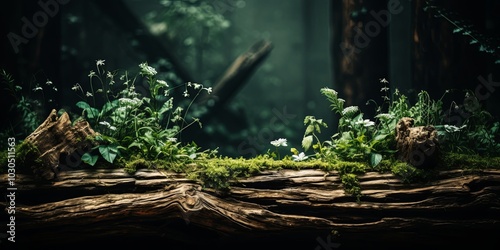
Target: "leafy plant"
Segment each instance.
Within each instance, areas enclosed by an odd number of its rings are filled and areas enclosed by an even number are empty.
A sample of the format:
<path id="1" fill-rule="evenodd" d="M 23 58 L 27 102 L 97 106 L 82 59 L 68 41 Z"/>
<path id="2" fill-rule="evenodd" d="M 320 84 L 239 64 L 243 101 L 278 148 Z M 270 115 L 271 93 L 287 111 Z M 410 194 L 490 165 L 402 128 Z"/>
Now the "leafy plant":
<path id="1" fill-rule="evenodd" d="M 189 82 L 185 84 L 184 98 L 190 97 L 189 87 L 196 91 L 195 97 L 189 101 L 186 109 L 180 106 L 174 108 L 174 98 L 169 95 L 171 88 L 164 80 L 156 79 L 157 70 L 145 63 L 141 63 L 139 75 L 144 81 L 146 87 L 136 86 L 138 76 L 130 79 L 127 71 L 120 78 L 123 83 L 122 89 L 116 94 L 111 90 L 119 88 L 114 79 L 117 73 L 104 70 L 104 60 L 96 60 L 97 72 L 91 71 L 89 75 L 90 80 L 90 91 L 86 91 L 79 85 L 75 85 L 72 89 L 82 94 L 83 100 L 75 104 L 82 110 L 81 119 L 87 120 L 99 135 L 91 139 L 96 141 L 98 145 L 90 152 L 83 155 L 82 160 L 90 165 L 95 165 L 99 156 L 108 162 L 112 163 L 119 157 L 130 157 L 134 155 L 139 155 L 146 159 L 152 160 L 162 157 L 172 161 L 195 158 L 197 148 L 194 144 L 182 146 L 178 140 L 182 131 L 189 126 L 197 123 L 201 126 L 199 119 L 192 117 L 188 119 L 187 114 L 194 100 L 202 91 L 211 92 L 211 88 L 205 88 L 201 84 Z M 105 102 L 101 108 L 95 107 L 97 94 L 101 94 Z M 99 86 L 94 86 L 93 78 L 98 78 Z M 140 91 L 136 88 L 141 87 Z"/>
<path id="2" fill-rule="evenodd" d="M 338 127 L 338 132 L 332 136 L 332 140 L 324 142 L 328 149 L 324 153 L 322 146 L 314 132 L 320 133 L 320 126 L 326 127 L 326 124 L 320 119 L 308 116 L 304 121 L 307 126 L 302 145 L 307 151 L 315 138 L 318 142 L 316 148 L 319 149 L 321 154 L 332 154 L 338 159 L 352 161 L 368 161 L 372 166 L 376 166 L 383 158 L 382 153 L 393 153 L 393 150 L 382 147 L 384 146 L 389 134 L 384 132 L 384 130 L 375 130 L 375 122 L 368 119 L 364 119 L 362 114 L 357 106 L 344 107 L 345 100 L 338 97 L 338 92 L 332 89 L 324 87 L 320 90 L 330 103 L 330 106 L 334 112 L 340 116 Z"/>
<path id="3" fill-rule="evenodd" d="M 9 107 L 10 111 L 15 111 L 15 116 L 10 118 L 8 122 L 8 131 L 4 131 L 5 135 L 0 135 L 4 138 L 12 136 L 25 137 L 35 130 L 41 123 L 44 113 L 44 108 L 48 108 L 48 104 L 52 103 L 53 99 L 46 98 L 46 94 L 52 94 L 57 91 L 57 89 L 50 80 L 46 80 L 45 84 L 41 84 L 37 82 L 35 77 L 33 77 L 33 82 L 29 82 L 27 86 L 22 86 L 16 82 L 12 75 L 4 69 L 0 69 L 0 82 L 4 89 L 10 97 L 14 99 L 14 103 Z"/>
<path id="4" fill-rule="evenodd" d="M 444 117 L 444 123 L 436 126 L 441 143 L 444 149 L 450 152 L 487 155 L 492 156 L 496 156 L 500 150 L 500 122 L 495 120 L 493 116 L 487 111 L 482 108 L 478 99 L 472 91 L 466 89 L 463 104 L 459 105 L 454 102 L 451 104 Z"/>

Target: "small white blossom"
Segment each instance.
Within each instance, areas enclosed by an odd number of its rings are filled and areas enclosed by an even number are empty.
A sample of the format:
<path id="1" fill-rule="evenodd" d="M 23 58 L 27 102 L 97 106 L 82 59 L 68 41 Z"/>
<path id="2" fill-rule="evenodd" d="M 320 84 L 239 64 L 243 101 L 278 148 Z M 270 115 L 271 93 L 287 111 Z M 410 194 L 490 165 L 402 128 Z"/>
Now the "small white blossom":
<path id="1" fill-rule="evenodd" d="M 384 78 L 383 78 L 379 80 L 381 81 L 380 82 L 385 84 L 390 82 Z"/>
<path id="2" fill-rule="evenodd" d="M 132 98 L 120 98 L 119 101 L 120 104 L 126 106 L 131 106 L 133 107 L 140 106 L 140 105 L 142 101 L 136 97 Z"/>
<path id="3" fill-rule="evenodd" d="M 152 67 L 147 65 L 147 63 L 142 63 L 138 66 L 141 68 L 141 74 L 149 76 L 153 76 L 157 74 L 157 73 L 156 69 Z"/>
<path id="4" fill-rule="evenodd" d="M 42 87 L 37 87 L 33 89 L 34 92 L 35 90 L 35 92 L 40 90 L 44 90 L 43 89 Z"/>
<path id="5" fill-rule="evenodd" d="M 94 71 L 92 69 L 89 73 L 88 77 L 92 77 L 96 75 Z"/>
<path id="6" fill-rule="evenodd" d="M 87 97 L 92 97 L 93 95 L 93 94 L 87 91 L 86 94 Z"/>
<path id="7" fill-rule="evenodd" d="M 277 147 L 282 146 L 287 146 L 287 139 L 281 138 L 278 139 L 270 142 L 273 146 Z"/>
<path id="8" fill-rule="evenodd" d="M 105 65 L 105 60 L 96 60 L 96 66 L 101 66 Z"/>
<path id="9" fill-rule="evenodd" d="M 177 142 L 177 138 L 168 138 L 167 140 L 170 142 L 175 143 Z"/>
<path id="10" fill-rule="evenodd" d="M 83 90 L 80 84 L 78 83 L 74 85 L 71 89 L 74 91 L 81 90 L 83 93 Z"/>
<path id="11" fill-rule="evenodd" d="M 307 157 L 304 152 L 302 152 L 297 155 L 292 155 L 293 161 L 302 161 L 308 159 L 308 155 Z"/>
<path id="12" fill-rule="evenodd" d="M 114 126 L 109 126 L 109 129 L 115 131 L 117 128 Z"/>
<path id="13" fill-rule="evenodd" d="M 54 83 L 52 81 L 48 80 L 46 81 L 46 85 L 51 85 Z"/>
<path id="14" fill-rule="evenodd" d="M 162 87 L 168 88 L 169 86 L 166 81 L 162 80 L 157 80 L 157 83 Z"/>
<path id="15" fill-rule="evenodd" d="M 102 121 L 98 123 L 101 125 L 105 125 L 103 126 L 109 127 L 110 126 L 109 122 L 105 121 Z"/>
<path id="16" fill-rule="evenodd" d="M 345 108 L 344 108 L 341 113 L 342 113 L 342 117 L 343 116 L 349 115 L 351 117 L 353 117 L 351 116 L 359 111 L 359 110 L 358 106 L 349 106 Z"/>
<path id="17" fill-rule="evenodd" d="M 57 92 L 59 90 L 54 86 L 53 85 L 53 90 Z"/>
<path id="18" fill-rule="evenodd" d="M 189 94 L 187 90 L 186 89 L 183 93 L 184 98 L 185 97 L 189 97 Z"/>
<path id="19" fill-rule="evenodd" d="M 209 88 L 204 88 L 204 90 L 206 90 L 208 94 L 211 94 L 212 92 L 212 87 L 207 87 Z"/>
<path id="20" fill-rule="evenodd" d="M 108 70 L 106 77 L 108 78 L 112 78 L 115 76 L 109 71 Z"/>
<path id="21" fill-rule="evenodd" d="M 374 122 L 369 120 L 370 119 L 364 119 L 366 120 L 359 119 L 361 120 L 356 121 L 356 125 L 364 125 L 362 126 L 367 127 L 374 126 L 375 124 Z"/>
<path id="22" fill-rule="evenodd" d="M 196 89 L 194 90 L 199 89 L 203 87 L 203 85 L 196 83 L 192 84 L 195 86 L 192 88 Z"/>

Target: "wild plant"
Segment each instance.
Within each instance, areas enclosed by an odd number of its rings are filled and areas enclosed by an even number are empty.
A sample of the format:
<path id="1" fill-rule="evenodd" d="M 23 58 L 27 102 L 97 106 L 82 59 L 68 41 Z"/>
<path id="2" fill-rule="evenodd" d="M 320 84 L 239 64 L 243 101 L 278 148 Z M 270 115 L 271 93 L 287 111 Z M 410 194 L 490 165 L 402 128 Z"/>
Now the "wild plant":
<path id="1" fill-rule="evenodd" d="M 15 111 L 16 117 L 11 117 L 8 132 L 9 136 L 14 136 L 23 138 L 27 136 L 37 128 L 41 123 L 44 115 L 44 109 L 49 108 L 49 105 L 53 105 L 54 101 L 47 95 L 52 95 L 58 91 L 51 80 L 46 79 L 45 84 L 39 83 L 35 76 L 24 87 L 20 84 L 16 84 L 14 77 L 4 69 L 0 69 L 0 81 L 8 95 L 14 99 L 14 103 L 9 107 L 10 111 Z"/>
<path id="2" fill-rule="evenodd" d="M 383 130 L 375 130 L 375 122 L 365 119 L 357 106 L 352 106 L 344 107 L 345 100 L 339 97 L 335 90 L 324 87 L 320 91 L 330 103 L 330 106 L 335 113 L 340 116 L 339 120 L 337 133 L 332 136 L 332 140 L 321 143 L 315 133 L 320 133 L 320 127 L 326 127 L 326 125 L 321 119 L 317 119 L 313 117 L 306 117 L 305 122 L 307 126 L 302 145 L 306 151 L 311 147 L 314 139 L 317 141 L 315 150 L 319 151 L 319 155 L 329 157 L 332 153 L 337 159 L 352 161 L 367 161 L 373 166 L 378 165 L 382 159 L 382 154 L 393 152 L 389 149 L 382 147 L 389 134 L 383 133 Z"/>
<path id="3" fill-rule="evenodd" d="M 97 162 L 99 154 L 106 160 L 111 163 L 119 156 L 128 157 L 138 155 L 142 158 L 152 160 L 160 158 L 165 160 L 194 159 L 198 148 L 194 143 L 183 145 L 178 141 L 183 130 L 192 125 L 202 123 L 196 118 L 187 116 L 189 109 L 193 103 L 194 97 L 189 103 L 186 109 L 180 106 L 175 107 L 174 98 L 169 94 L 174 87 L 170 87 L 166 81 L 156 78 L 157 70 L 146 63 L 139 64 L 140 73 L 131 79 L 127 71 L 119 78 L 123 86 L 114 86 L 116 73 L 104 70 L 104 60 L 98 60 L 96 64 L 97 72 L 91 71 L 89 75 L 90 81 L 90 91 L 85 91 L 81 85 L 75 85 L 72 89 L 84 95 L 85 99 L 76 104 L 82 111 L 82 118 L 87 120 L 100 134 L 93 139 L 99 143 L 93 151 L 85 154 L 81 159 L 92 166 Z M 196 91 L 195 98 L 203 91 L 210 93 L 211 89 L 197 83 L 187 83 L 178 87 L 185 87 L 184 98 L 190 97 L 190 89 Z M 96 94 L 102 95 L 105 102 L 101 108 L 97 108 Z M 146 87 L 139 90 L 136 83 L 140 79 L 144 80 Z M 94 79 L 98 80 L 98 86 L 94 86 Z M 118 89 L 118 94 L 113 92 Z"/>

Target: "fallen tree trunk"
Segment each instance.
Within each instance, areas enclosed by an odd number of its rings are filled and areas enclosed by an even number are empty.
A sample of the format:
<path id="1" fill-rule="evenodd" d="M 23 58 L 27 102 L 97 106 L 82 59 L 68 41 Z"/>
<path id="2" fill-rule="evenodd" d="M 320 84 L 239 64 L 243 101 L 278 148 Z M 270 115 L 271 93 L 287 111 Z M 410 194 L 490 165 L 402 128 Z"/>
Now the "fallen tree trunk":
<path id="1" fill-rule="evenodd" d="M 39 246 L 66 246 L 87 244 L 118 239 L 114 244 L 143 244 L 146 239 L 150 242 L 161 242 L 181 246 L 183 250 L 211 246 L 237 248 L 234 244 L 243 244 L 247 247 L 273 242 L 285 246 L 302 247 L 308 249 L 345 249 L 371 243 L 380 246 L 390 245 L 403 247 L 447 245 L 458 237 L 470 237 L 460 245 L 473 242 L 475 246 L 499 240 L 495 237 L 500 231 L 500 170 L 485 170 L 480 173 L 469 173 L 459 170 L 441 172 L 433 183 L 405 184 L 391 174 L 369 172 L 359 177 L 363 195 L 359 201 L 345 193 L 337 173 L 318 170 L 286 170 L 266 171 L 254 176 L 234 181 L 227 192 L 205 189 L 198 183 L 181 174 L 156 170 L 142 169 L 131 175 L 120 169 L 102 169 L 98 170 L 78 170 L 62 172 L 54 183 L 39 182 L 30 175 L 16 175 L 15 222 L 17 244 L 29 243 Z M 1 206 L 7 210 L 9 203 L 2 201 Z M 2 189 L 7 190 L 7 181 L 2 181 Z M 481 237 L 475 235 L 481 231 Z"/>

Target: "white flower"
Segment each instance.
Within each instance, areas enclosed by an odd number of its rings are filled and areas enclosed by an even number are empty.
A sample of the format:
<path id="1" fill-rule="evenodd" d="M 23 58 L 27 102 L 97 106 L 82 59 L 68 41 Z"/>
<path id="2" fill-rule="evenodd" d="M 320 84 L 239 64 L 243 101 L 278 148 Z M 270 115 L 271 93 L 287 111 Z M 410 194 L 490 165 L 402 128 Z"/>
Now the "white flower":
<path id="1" fill-rule="evenodd" d="M 43 88 L 41 87 L 37 87 L 33 89 L 34 92 L 35 90 L 35 92 L 39 90 L 43 90 Z"/>
<path id="2" fill-rule="evenodd" d="M 46 81 L 46 85 L 51 85 L 54 83 L 52 81 L 48 80 Z"/>
<path id="3" fill-rule="evenodd" d="M 57 92 L 59 90 L 54 86 L 53 85 L 53 90 Z"/>
<path id="4" fill-rule="evenodd" d="M 192 88 L 196 89 L 194 90 L 202 88 L 203 85 L 196 83 L 192 84 L 195 86 Z"/>
<path id="5" fill-rule="evenodd" d="M 110 79 L 114 78 L 114 76 L 109 70 L 106 75 L 107 78 L 112 78 Z"/>
<path id="6" fill-rule="evenodd" d="M 109 126 L 109 129 L 115 131 L 116 129 L 116 127 L 114 126 Z"/>
<path id="7" fill-rule="evenodd" d="M 92 69 L 89 73 L 88 77 L 92 77 L 96 75 L 94 71 Z"/>
<path id="8" fill-rule="evenodd" d="M 384 83 L 389 83 L 389 81 L 384 78 L 380 79 L 380 82 L 386 84 Z"/>
<path id="9" fill-rule="evenodd" d="M 86 94 L 87 97 L 92 97 L 93 95 L 93 94 L 87 91 Z"/>
<path id="10" fill-rule="evenodd" d="M 103 126 L 109 127 L 110 126 L 109 122 L 105 121 L 102 121 L 98 123 L 101 125 L 105 125 Z"/>
<path id="11" fill-rule="evenodd" d="M 304 152 L 302 152 L 297 155 L 292 155 L 293 160 L 296 161 L 302 161 L 308 159 L 308 155 L 307 157 Z"/>
<path id="12" fill-rule="evenodd" d="M 101 66 L 105 65 L 105 62 L 104 64 L 105 60 L 96 60 L 96 66 Z"/>
<path id="13" fill-rule="evenodd" d="M 141 74 L 149 76 L 153 76 L 157 74 L 157 73 L 156 69 L 152 67 L 147 65 L 147 63 L 142 63 L 138 66 L 141 68 Z"/>
<path id="14" fill-rule="evenodd" d="M 162 80 L 157 80 L 157 83 L 162 87 L 168 88 L 169 86 L 166 81 Z"/>
<path id="15" fill-rule="evenodd" d="M 209 94 L 213 93 L 212 92 L 212 87 L 207 87 L 209 88 L 204 88 L 207 92 Z"/>
<path id="16" fill-rule="evenodd" d="M 167 140 L 170 142 L 175 143 L 177 142 L 177 138 L 168 138 Z"/>
<path id="17" fill-rule="evenodd" d="M 120 98 L 119 101 L 120 104 L 126 106 L 130 106 L 134 107 L 136 106 L 140 106 L 142 101 L 136 97 L 132 98 L 134 99 L 128 98 Z"/>
<path id="18" fill-rule="evenodd" d="M 275 140 L 270 142 L 273 146 L 277 147 L 282 146 L 287 146 L 287 139 L 281 138 L 277 139 L 279 140 Z"/>
<path id="19" fill-rule="evenodd" d="M 187 90 L 186 89 L 183 93 L 184 98 L 185 97 L 189 97 L 189 94 Z"/>
<path id="20" fill-rule="evenodd" d="M 71 89 L 75 91 L 80 90 L 83 92 L 83 90 L 80 84 L 78 83 L 74 85 Z"/>
<path id="21" fill-rule="evenodd" d="M 356 124 L 357 125 L 364 125 L 362 126 L 367 127 L 374 126 L 375 124 L 374 122 L 369 120 L 370 119 L 366 119 L 364 120 L 361 119 L 357 121 Z"/>
<path id="22" fill-rule="evenodd" d="M 359 109 L 358 106 L 349 106 L 345 108 L 344 108 L 341 113 L 343 117 L 347 115 L 351 117 L 356 113 L 360 110 Z"/>

